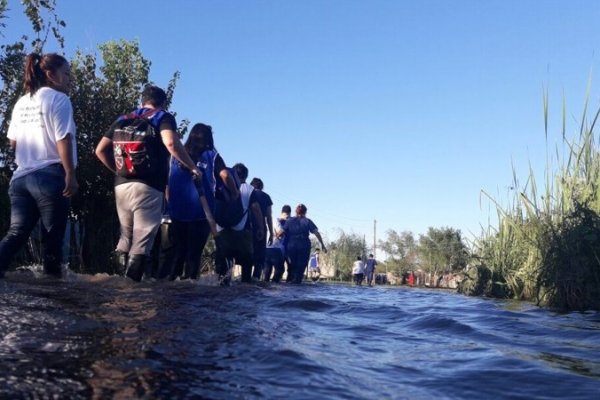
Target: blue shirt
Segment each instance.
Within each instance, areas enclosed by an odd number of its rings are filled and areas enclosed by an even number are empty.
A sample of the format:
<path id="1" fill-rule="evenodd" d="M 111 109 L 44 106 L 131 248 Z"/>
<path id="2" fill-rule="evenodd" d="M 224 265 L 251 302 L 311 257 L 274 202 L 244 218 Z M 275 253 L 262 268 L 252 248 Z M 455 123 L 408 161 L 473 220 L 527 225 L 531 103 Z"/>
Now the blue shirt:
<path id="1" fill-rule="evenodd" d="M 310 247 L 311 243 L 308 234 L 318 232 L 317 226 L 308 218 L 290 217 L 292 218 L 287 219 L 283 226 L 286 236 L 288 247 L 305 246 Z"/>
<path id="2" fill-rule="evenodd" d="M 377 264 L 376 260 L 372 258 L 369 258 L 366 263 L 366 271 L 368 272 L 372 272 Z"/>
<path id="3" fill-rule="evenodd" d="M 216 185 L 216 181 L 214 171 L 215 163 L 218 153 L 214 150 L 205 150 L 199 156 L 196 165 L 202 172 L 202 185 L 198 180 L 194 180 L 190 171 L 174 158 L 172 158 L 169 179 L 169 207 L 171 218 L 180 221 L 194 221 L 205 220 L 206 216 L 200 202 L 200 196 L 204 195 L 212 212 L 214 213 L 215 207 L 214 193 Z"/>

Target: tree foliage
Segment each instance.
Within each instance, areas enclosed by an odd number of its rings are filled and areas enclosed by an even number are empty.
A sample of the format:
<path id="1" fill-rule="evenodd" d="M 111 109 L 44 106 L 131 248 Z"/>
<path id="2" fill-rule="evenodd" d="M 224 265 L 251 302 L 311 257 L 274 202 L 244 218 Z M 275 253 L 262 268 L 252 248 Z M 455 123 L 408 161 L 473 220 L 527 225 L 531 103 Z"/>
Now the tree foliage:
<path id="1" fill-rule="evenodd" d="M 467 265 L 469 257 L 469 251 L 462 239 L 460 230 L 456 230 L 452 228 L 436 228 L 430 227 L 426 235 L 420 235 L 418 250 L 421 266 L 426 271 L 434 273 L 439 272 L 448 272 L 461 270 Z"/>
<path id="2" fill-rule="evenodd" d="M 358 255 L 359 256 L 364 257 L 367 251 L 365 242 L 363 237 L 356 234 L 347 234 L 342 231 L 339 236 L 338 239 L 328 245 L 329 251 L 328 258 L 329 262 L 335 267 L 335 271 L 336 278 L 343 280 L 351 280 L 352 276 L 352 266 Z"/>
<path id="3" fill-rule="evenodd" d="M 417 252 L 417 243 L 412 232 L 406 231 L 399 233 L 392 229 L 387 231 L 387 238 L 379 241 L 379 246 L 388 257 L 385 261 L 388 270 L 396 271 L 397 273 L 401 274 L 407 271 L 415 269 L 418 261 Z"/>

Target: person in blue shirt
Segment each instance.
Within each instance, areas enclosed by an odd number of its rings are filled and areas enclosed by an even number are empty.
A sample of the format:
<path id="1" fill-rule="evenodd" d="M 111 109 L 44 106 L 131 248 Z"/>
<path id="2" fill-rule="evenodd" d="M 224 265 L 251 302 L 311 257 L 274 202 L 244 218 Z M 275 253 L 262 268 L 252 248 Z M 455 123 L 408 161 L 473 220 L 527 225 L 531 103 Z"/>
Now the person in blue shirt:
<path id="1" fill-rule="evenodd" d="M 215 209 L 215 191 L 217 179 L 220 179 L 233 190 L 237 189 L 221 156 L 215 148 L 211 126 L 197 122 L 192 128 L 184 146 L 197 167 L 202 173 L 202 179 L 195 179 L 191 176 L 187 167 L 176 159 L 172 157 L 169 177 L 167 194 L 168 206 L 171 220 L 172 238 L 175 247 L 173 265 L 160 266 L 169 270 L 169 279 L 173 280 L 181 276 L 182 279 L 198 279 L 202 253 L 211 232 L 216 235 L 216 227 L 213 216 Z M 158 275 L 165 275 L 164 271 Z"/>
<path id="2" fill-rule="evenodd" d="M 285 271 L 285 261 L 286 251 L 285 253 L 286 240 L 284 232 L 282 227 L 286 220 L 290 217 L 291 211 L 291 207 L 285 204 L 282 208 L 280 217 L 275 219 L 274 238 L 272 242 L 267 247 L 265 253 L 264 276 L 264 280 L 279 283 Z"/>
<path id="3" fill-rule="evenodd" d="M 373 278 L 377 263 L 375 259 L 374 258 L 373 254 L 369 254 L 369 258 L 367 259 L 365 269 L 366 279 L 368 286 L 372 286 Z"/>
<path id="4" fill-rule="evenodd" d="M 317 282 L 320 278 L 321 273 L 320 268 L 320 249 L 316 247 L 315 251 L 310 258 L 308 267 L 309 276 L 313 282 Z"/>
<path id="5" fill-rule="evenodd" d="M 304 204 L 300 204 L 295 208 L 296 216 L 290 218 L 284 223 L 283 227 L 287 240 L 286 248 L 288 263 L 288 282 L 298 284 L 302 283 L 303 277 L 310 257 L 311 245 L 309 234 L 311 233 L 315 235 L 320 243 L 323 250 L 326 254 L 327 250 L 326 247 L 316 225 L 313 221 L 306 217 L 307 208 Z"/>

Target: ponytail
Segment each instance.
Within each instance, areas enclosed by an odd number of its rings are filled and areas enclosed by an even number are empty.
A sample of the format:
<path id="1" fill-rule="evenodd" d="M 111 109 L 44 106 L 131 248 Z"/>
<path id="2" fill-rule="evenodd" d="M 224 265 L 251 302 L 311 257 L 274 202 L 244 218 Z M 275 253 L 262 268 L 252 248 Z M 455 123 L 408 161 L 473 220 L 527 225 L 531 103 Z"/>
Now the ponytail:
<path id="1" fill-rule="evenodd" d="M 23 86 L 26 93 L 33 94 L 45 83 L 45 77 L 43 72 L 40 67 L 41 56 L 36 53 L 31 53 L 26 57 L 24 78 L 24 82 Z"/>
<path id="2" fill-rule="evenodd" d="M 63 56 L 53 53 L 42 55 L 35 53 L 30 53 L 26 58 L 25 63 L 25 67 L 23 87 L 25 92 L 31 95 L 35 94 L 40 87 L 48 86 L 47 72 L 54 72 L 68 62 Z"/>

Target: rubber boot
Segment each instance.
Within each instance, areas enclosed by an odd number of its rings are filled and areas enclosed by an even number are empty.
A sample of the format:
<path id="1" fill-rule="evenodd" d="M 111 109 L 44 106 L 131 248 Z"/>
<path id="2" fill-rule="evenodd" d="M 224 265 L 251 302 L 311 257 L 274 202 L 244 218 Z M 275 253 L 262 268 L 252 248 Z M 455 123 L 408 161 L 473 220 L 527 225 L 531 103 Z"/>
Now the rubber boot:
<path id="1" fill-rule="evenodd" d="M 251 283 L 252 281 L 252 265 L 242 265 L 241 282 L 246 283 Z"/>
<path id="2" fill-rule="evenodd" d="M 149 256 L 145 258 L 144 263 L 144 275 L 145 279 L 148 279 L 155 278 L 155 273 L 154 273 L 157 269 L 154 264 L 154 258 L 151 256 Z"/>
<path id="3" fill-rule="evenodd" d="M 60 278 L 62 275 L 61 263 L 60 262 L 56 257 L 49 255 L 45 258 L 43 265 L 43 269 L 45 274 L 55 277 Z"/>
<path id="4" fill-rule="evenodd" d="M 231 286 L 231 273 L 233 266 L 233 259 L 222 258 L 224 259 L 217 258 L 215 265 L 215 271 L 218 276 L 220 286 Z"/>
<path id="5" fill-rule="evenodd" d="M 118 275 L 124 276 L 127 269 L 128 257 L 128 253 L 118 250 L 116 250 L 112 253 L 111 258 L 113 265 L 113 271 Z"/>
<path id="6" fill-rule="evenodd" d="M 140 282 L 144 274 L 146 268 L 148 256 L 141 254 L 137 254 L 135 255 L 130 255 L 127 263 L 127 267 L 126 276 L 131 279 L 137 282 Z"/>

